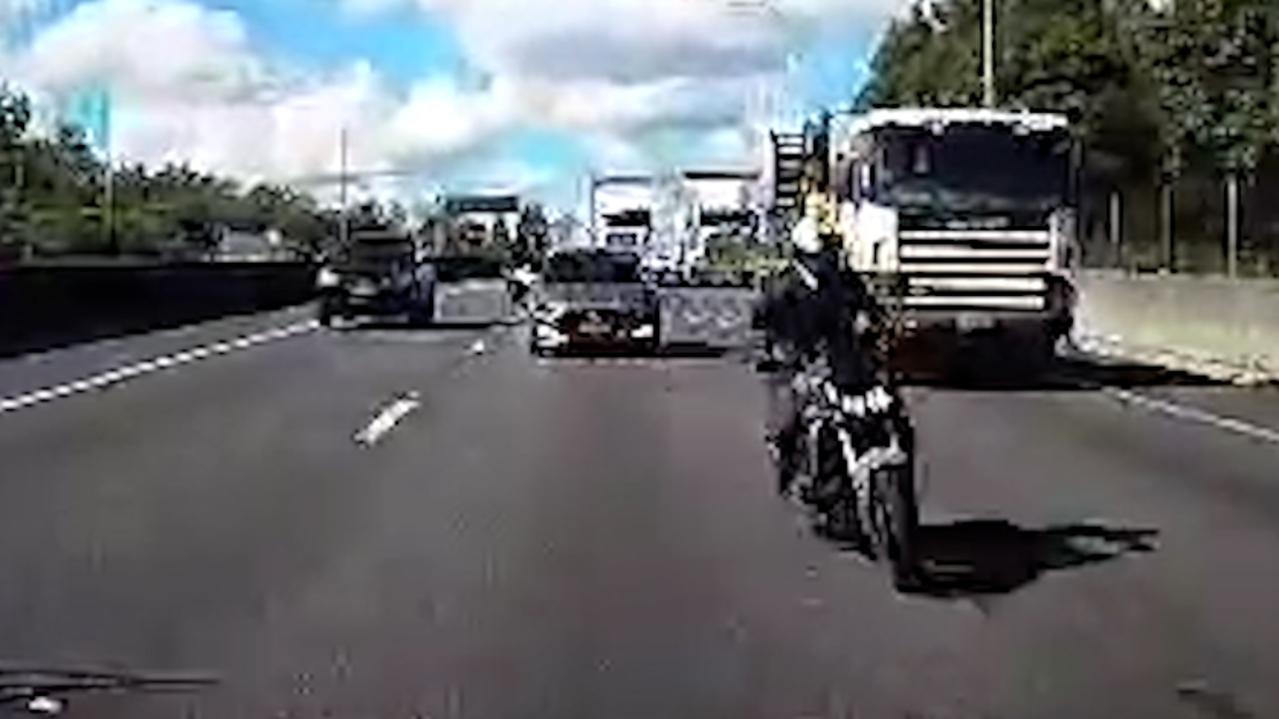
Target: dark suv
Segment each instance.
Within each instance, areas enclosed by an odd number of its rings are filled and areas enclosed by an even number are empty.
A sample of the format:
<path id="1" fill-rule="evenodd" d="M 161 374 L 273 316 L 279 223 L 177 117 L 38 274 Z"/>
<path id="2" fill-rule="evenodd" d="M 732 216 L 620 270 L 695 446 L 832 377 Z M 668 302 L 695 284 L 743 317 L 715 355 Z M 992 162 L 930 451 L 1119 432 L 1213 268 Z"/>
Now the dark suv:
<path id="1" fill-rule="evenodd" d="M 326 326 L 331 326 L 335 320 L 365 317 L 406 317 L 412 324 L 426 324 L 432 321 L 434 313 L 434 267 L 418 262 L 415 243 L 407 236 L 399 233 L 380 231 L 360 233 L 352 237 L 350 244 L 340 258 L 321 269 L 319 279 L 319 320 Z"/>

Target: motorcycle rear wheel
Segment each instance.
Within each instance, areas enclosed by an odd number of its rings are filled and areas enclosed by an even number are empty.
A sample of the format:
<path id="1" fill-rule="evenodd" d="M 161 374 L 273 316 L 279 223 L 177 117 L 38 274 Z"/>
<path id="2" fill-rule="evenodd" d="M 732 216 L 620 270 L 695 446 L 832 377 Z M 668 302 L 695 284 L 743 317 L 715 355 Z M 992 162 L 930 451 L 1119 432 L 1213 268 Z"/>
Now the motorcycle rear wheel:
<path id="1" fill-rule="evenodd" d="M 819 518 L 823 530 L 831 539 L 848 543 L 869 554 L 876 553 L 868 517 L 864 511 L 864 504 L 856 494 L 852 485 L 850 472 L 838 434 L 831 426 L 819 431 L 816 455 L 817 470 L 813 495 L 810 500 L 810 506 Z"/>
<path id="2" fill-rule="evenodd" d="M 875 472 L 873 483 L 875 515 L 874 538 L 878 554 L 887 558 L 891 564 L 895 581 L 900 584 L 914 579 L 918 569 L 918 547 L 919 521 L 917 498 L 915 488 L 913 467 L 908 463 L 881 468 Z"/>

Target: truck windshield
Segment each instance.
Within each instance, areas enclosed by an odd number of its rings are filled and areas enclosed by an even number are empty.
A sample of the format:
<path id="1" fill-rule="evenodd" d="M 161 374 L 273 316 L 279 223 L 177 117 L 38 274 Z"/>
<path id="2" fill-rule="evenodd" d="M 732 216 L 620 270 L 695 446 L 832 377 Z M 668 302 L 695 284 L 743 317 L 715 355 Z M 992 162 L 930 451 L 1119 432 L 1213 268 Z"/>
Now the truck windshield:
<path id="1" fill-rule="evenodd" d="M 500 263 L 491 259 L 475 257 L 451 257 L 432 260 L 438 280 L 442 282 L 460 282 L 470 280 L 478 280 L 497 279 L 502 277 L 502 267 Z"/>
<path id="2" fill-rule="evenodd" d="M 355 270 L 380 270 L 393 268 L 411 260 L 413 255 L 413 246 L 411 242 L 403 240 L 356 240 L 352 245 L 348 253 L 348 264 Z"/>
<path id="3" fill-rule="evenodd" d="M 1071 162 L 1071 141 L 1065 132 L 1017 134 L 1007 127 L 957 127 L 938 135 L 924 129 L 896 129 L 881 131 L 878 136 L 880 175 L 874 191 L 876 201 L 900 207 L 923 207 L 961 211 L 1051 210 L 1068 202 Z"/>
<path id="4" fill-rule="evenodd" d="M 546 282 L 557 283 L 635 283 L 640 281 L 639 270 L 639 257 L 630 253 L 566 253 L 553 256 L 548 260 L 545 276 Z"/>

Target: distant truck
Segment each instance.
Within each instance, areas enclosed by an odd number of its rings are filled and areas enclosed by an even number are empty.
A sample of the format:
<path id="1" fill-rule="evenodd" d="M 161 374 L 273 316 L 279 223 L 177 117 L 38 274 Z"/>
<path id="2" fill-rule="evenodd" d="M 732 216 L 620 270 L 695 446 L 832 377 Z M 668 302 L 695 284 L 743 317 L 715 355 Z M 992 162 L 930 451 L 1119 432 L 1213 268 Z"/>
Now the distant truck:
<path id="1" fill-rule="evenodd" d="M 641 257 L 636 253 L 587 248 L 556 251 L 546 259 L 533 316 L 531 352 L 540 355 L 575 349 L 613 349 L 624 348 L 650 350 L 657 347 L 658 315 L 654 290 L 641 276 Z"/>
<path id="2" fill-rule="evenodd" d="M 366 230 L 353 233 L 347 246 L 321 268 L 317 279 L 319 299 L 318 320 L 325 326 L 333 326 L 337 322 L 367 317 L 382 318 L 403 318 L 415 325 L 429 324 L 435 315 L 435 269 L 431 264 L 420 262 L 417 245 L 408 234 L 387 230 Z"/>
<path id="3" fill-rule="evenodd" d="M 492 324 L 506 320 L 514 314 L 514 281 L 498 260 L 479 256 L 457 255 L 429 257 L 423 260 L 427 270 L 424 274 L 433 279 L 432 321 L 444 324 Z"/>
<path id="4" fill-rule="evenodd" d="M 870 278 L 903 312 L 908 345 L 923 344 L 933 356 L 979 344 L 995 349 L 1002 364 L 1037 365 L 1051 358 L 1058 340 L 1072 329 L 1076 300 L 1076 267 L 1079 257 L 1076 233 L 1075 153 L 1066 117 L 1050 114 L 959 109 L 902 109 L 874 111 L 851 117 L 815 143 L 827 156 L 820 191 L 836 209 L 837 232 L 843 237 L 853 269 Z"/>

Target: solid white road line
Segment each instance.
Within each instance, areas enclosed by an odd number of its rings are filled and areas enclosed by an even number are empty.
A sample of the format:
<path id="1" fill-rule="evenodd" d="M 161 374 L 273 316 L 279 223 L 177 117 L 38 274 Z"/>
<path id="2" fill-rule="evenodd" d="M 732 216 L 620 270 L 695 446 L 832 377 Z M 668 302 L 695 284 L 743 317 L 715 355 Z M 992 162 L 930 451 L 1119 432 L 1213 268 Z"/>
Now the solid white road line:
<path id="1" fill-rule="evenodd" d="M 401 421 L 411 413 L 420 407 L 420 403 L 417 392 L 410 392 L 383 408 L 375 418 L 364 428 L 355 434 L 354 439 L 356 443 L 368 447 L 375 445 Z"/>
<path id="2" fill-rule="evenodd" d="M 18 411 L 51 401 L 96 390 L 102 390 L 138 377 L 188 364 L 214 356 L 227 354 L 314 330 L 319 325 L 313 319 L 211 345 L 188 349 L 168 355 L 140 361 L 130 365 L 105 371 L 89 377 L 50 387 L 40 389 L 10 398 L 0 399 L 0 414 Z"/>
<path id="3" fill-rule="evenodd" d="M 1273 444 L 1279 444 L 1279 431 L 1234 418 L 1219 415 L 1196 408 L 1186 406 L 1117 388 L 1109 388 L 1104 390 L 1106 394 L 1124 403 L 1175 418 L 1198 423 Z"/>

